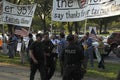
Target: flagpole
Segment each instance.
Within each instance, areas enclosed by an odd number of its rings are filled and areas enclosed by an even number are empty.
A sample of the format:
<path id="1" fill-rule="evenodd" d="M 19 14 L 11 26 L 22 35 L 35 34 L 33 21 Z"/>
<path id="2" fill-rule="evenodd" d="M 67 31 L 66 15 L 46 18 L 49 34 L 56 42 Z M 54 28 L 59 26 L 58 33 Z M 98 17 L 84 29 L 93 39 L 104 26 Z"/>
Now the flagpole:
<path id="1" fill-rule="evenodd" d="M 29 26 L 28 33 L 30 33 L 30 28 Z"/>
<path id="2" fill-rule="evenodd" d="M 50 24 L 51 28 L 51 35 L 53 32 L 53 21 L 51 16 L 51 26 Z M 53 14 L 53 9 L 52 12 Z"/>
<path id="3" fill-rule="evenodd" d="M 3 41 L 5 44 L 5 35 L 4 26 L 4 22 L 2 25 L 3 33 L 2 37 L 3 35 Z M 2 0 L 3 2 L 7 0 Z"/>
<path id="4" fill-rule="evenodd" d="M 3 46 L 2 51 L 2 52 L 6 54 L 8 53 L 7 44 L 6 40 L 4 27 L 4 22 L 2 25 L 3 32 L 2 30 L 2 36 L 3 38 L 2 37 L 3 41 L 2 48 Z"/>
<path id="5" fill-rule="evenodd" d="M 5 43 L 5 34 L 4 27 L 4 23 L 2 24 L 3 30 L 3 36 L 2 34 L 3 38 L 3 42 Z"/>
<path id="6" fill-rule="evenodd" d="M 52 33 L 53 27 L 52 24 L 53 26 L 53 21 L 51 19 L 51 35 Z"/>

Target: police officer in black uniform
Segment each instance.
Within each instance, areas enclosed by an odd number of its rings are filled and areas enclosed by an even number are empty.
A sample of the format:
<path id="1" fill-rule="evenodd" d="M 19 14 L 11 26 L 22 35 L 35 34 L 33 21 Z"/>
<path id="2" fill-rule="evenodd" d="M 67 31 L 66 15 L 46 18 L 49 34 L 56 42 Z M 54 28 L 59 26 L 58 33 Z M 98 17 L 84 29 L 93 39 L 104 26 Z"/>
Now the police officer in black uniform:
<path id="1" fill-rule="evenodd" d="M 68 35 L 67 37 L 68 45 L 63 51 L 61 55 L 61 58 L 63 66 L 63 72 L 64 70 L 63 75 L 63 80 L 81 80 L 82 76 L 81 75 L 81 64 L 84 58 L 84 52 L 83 54 L 84 51 L 83 50 L 79 48 L 79 46 L 75 44 L 74 40 L 74 36 L 72 35 Z"/>
<path id="2" fill-rule="evenodd" d="M 46 70 L 47 80 L 50 80 L 54 74 L 55 70 L 55 63 L 54 56 L 55 58 L 54 53 L 52 53 L 54 47 L 55 47 L 49 37 L 49 33 L 47 32 L 45 33 L 44 34 L 44 40 L 42 41 L 44 45 L 45 49 L 45 62 Z"/>
<path id="3" fill-rule="evenodd" d="M 37 34 L 36 37 L 36 41 L 31 44 L 29 50 L 30 48 L 30 69 L 31 67 L 30 76 L 30 80 L 34 80 L 35 72 L 36 74 L 37 68 L 39 70 L 41 77 L 40 75 L 41 79 L 42 80 L 47 80 L 46 76 L 45 63 L 45 58 L 44 49 L 44 45 L 41 41 L 42 39 L 42 35 L 41 34 Z"/>

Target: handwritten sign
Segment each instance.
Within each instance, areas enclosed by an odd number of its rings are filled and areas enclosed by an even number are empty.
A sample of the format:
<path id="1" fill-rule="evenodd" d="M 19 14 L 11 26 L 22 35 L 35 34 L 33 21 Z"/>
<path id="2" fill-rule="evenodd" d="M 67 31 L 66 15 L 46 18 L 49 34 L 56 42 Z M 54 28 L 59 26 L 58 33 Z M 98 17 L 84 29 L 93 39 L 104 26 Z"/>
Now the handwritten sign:
<path id="1" fill-rule="evenodd" d="M 2 22 L 6 24 L 11 24 L 19 26 L 30 27 L 31 25 L 33 16 L 36 8 L 36 4 L 32 5 L 18 5 L 10 3 L 6 1 L 3 1 L 2 6 L 4 6 L 0 9 L 2 9 L 2 16 L 1 14 L 2 18 Z"/>
<path id="2" fill-rule="evenodd" d="M 118 15 L 120 14 L 120 1 L 118 0 L 54 0 L 53 3 L 52 19 L 54 21 L 68 22 L 77 21 L 81 21 L 86 19 L 87 17 L 87 19 L 96 18 L 106 17 Z"/>

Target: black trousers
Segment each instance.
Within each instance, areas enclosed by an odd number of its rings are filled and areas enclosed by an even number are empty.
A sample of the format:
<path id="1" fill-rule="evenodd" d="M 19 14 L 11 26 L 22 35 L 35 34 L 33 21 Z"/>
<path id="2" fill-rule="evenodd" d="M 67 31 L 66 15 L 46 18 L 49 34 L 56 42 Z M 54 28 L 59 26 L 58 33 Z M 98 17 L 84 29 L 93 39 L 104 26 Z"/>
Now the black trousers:
<path id="1" fill-rule="evenodd" d="M 34 77 L 37 70 L 38 69 L 40 73 L 41 80 L 47 80 L 46 75 L 45 67 L 44 64 L 37 64 L 31 63 L 31 69 L 30 76 L 30 80 L 34 80 Z"/>
<path id="2" fill-rule="evenodd" d="M 98 65 L 98 69 L 99 68 L 105 69 L 104 62 L 104 55 L 101 55 L 101 60 Z"/>
<path id="3" fill-rule="evenodd" d="M 64 69 L 63 74 L 63 79 L 61 80 L 81 80 L 82 76 L 81 78 L 81 71 L 79 66 L 67 66 L 62 69 Z"/>
<path id="4" fill-rule="evenodd" d="M 56 66 L 56 60 L 54 60 L 54 57 L 47 57 L 46 68 L 47 80 L 50 80 L 54 74 Z"/>

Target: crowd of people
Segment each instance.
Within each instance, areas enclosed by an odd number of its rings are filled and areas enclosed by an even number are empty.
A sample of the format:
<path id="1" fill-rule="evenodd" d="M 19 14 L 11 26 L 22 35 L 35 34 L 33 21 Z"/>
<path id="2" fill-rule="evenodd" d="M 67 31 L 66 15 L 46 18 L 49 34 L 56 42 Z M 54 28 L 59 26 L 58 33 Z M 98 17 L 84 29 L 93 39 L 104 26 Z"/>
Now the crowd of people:
<path id="1" fill-rule="evenodd" d="M 57 37 L 54 33 L 50 36 L 48 32 L 47 32 L 43 34 L 39 33 L 36 34 L 36 38 L 34 41 L 33 36 L 31 33 L 28 36 L 28 38 L 26 42 L 23 38 L 24 37 L 13 35 L 15 34 L 9 34 L 9 37 L 7 42 L 8 46 L 8 50 L 9 50 L 8 54 L 9 58 L 14 58 L 16 52 L 19 51 L 19 53 L 21 58 L 21 62 L 24 63 L 25 61 L 25 56 L 26 54 L 30 63 L 30 80 L 34 80 L 35 74 L 37 70 L 38 69 L 40 73 L 41 80 L 50 80 L 54 74 L 56 67 L 56 62 L 58 61 L 60 65 L 61 71 L 61 75 L 63 78 L 63 80 L 81 80 L 86 72 L 87 70 L 89 60 L 90 62 L 90 67 L 93 68 L 94 68 L 94 53 L 95 53 L 98 59 L 98 68 L 103 69 L 105 69 L 104 62 L 104 55 L 103 57 L 104 51 L 104 46 L 102 40 L 103 40 L 102 37 L 92 36 L 91 35 L 91 34 L 87 32 L 80 40 L 77 34 L 70 34 L 66 37 L 65 38 L 65 33 L 61 32 Z M 95 41 L 96 41 L 100 44 L 96 46 L 92 43 Z M 21 49 L 19 50 L 16 48 L 19 47 L 20 47 L 20 45 L 18 46 L 18 43 L 21 43 Z"/>

